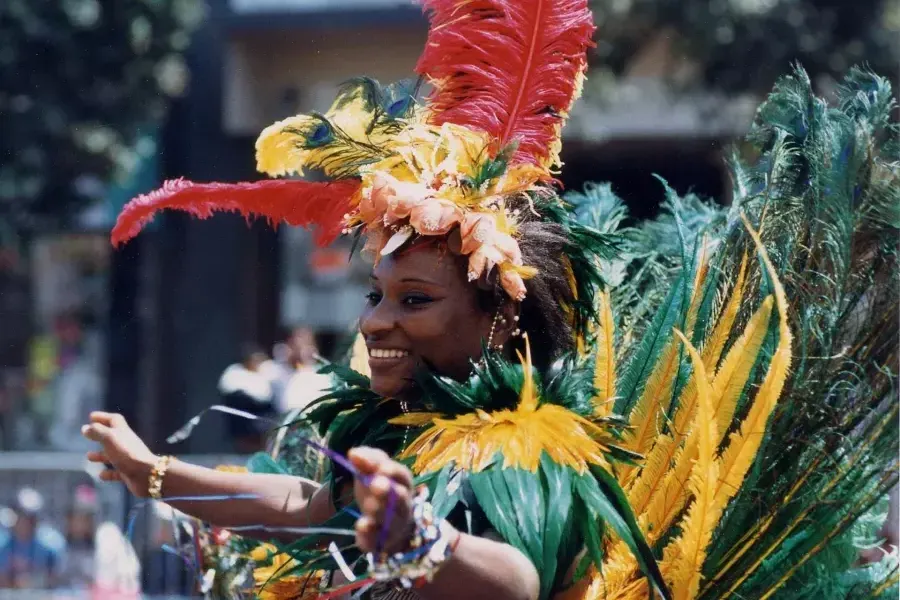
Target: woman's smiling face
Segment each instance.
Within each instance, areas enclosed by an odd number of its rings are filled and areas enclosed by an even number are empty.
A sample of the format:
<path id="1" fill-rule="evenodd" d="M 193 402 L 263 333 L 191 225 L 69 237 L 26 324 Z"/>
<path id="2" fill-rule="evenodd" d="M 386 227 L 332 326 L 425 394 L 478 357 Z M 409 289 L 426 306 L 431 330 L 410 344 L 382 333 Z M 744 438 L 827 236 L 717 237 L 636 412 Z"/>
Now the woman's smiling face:
<path id="1" fill-rule="evenodd" d="M 442 245 L 430 243 L 382 258 L 372 271 L 368 303 L 360 318 L 360 328 L 368 347 L 372 390 L 384 397 L 397 397 L 410 389 L 416 369 L 422 365 L 427 365 L 438 373 L 459 380 L 466 379 L 471 369 L 471 362 L 481 356 L 482 343 L 490 334 L 493 316 L 478 305 L 478 288 L 467 280 L 464 260 L 446 250 Z"/>

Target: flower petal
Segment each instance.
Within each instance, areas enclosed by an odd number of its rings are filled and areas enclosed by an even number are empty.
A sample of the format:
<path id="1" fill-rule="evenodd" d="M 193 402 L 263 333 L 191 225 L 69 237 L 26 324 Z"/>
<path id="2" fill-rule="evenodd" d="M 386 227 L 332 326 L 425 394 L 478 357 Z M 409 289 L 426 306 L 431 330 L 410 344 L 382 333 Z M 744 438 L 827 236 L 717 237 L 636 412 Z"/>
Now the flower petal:
<path id="1" fill-rule="evenodd" d="M 509 269 L 501 271 L 500 278 L 501 286 L 504 290 L 513 300 L 522 301 L 526 295 L 526 288 L 522 277 L 515 270 Z"/>
<path id="2" fill-rule="evenodd" d="M 447 233 L 462 220 L 463 216 L 462 210 L 454 203 L 444 199 L 431 199 L 421 203 L 413 208 L 410 214 L 410 223 L 421 235 L 442 235 Z"/>

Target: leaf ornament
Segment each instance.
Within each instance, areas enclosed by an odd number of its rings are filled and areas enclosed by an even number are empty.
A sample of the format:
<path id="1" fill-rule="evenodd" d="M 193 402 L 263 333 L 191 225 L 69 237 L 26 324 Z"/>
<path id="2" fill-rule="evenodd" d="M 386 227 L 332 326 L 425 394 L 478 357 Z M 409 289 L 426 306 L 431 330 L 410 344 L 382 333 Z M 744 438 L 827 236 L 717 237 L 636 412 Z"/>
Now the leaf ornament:
<path id="1" fill-rule="evenodd" d="M 435 91 L 429 98 L 429 123 L 440 124 L 450 122 L 487 133 L 496 145 L 495 151 L 514 143 L 517 147 L 510 164 L 528 163 L 540 166 L 546 173 L 559 164 L 560 132 L 570 107 L 579 94 L 587 63 L 586 52 L 593 44 L 591 38 L 594 27 L 587 0 L 422 0 L 430 16 L 431 26 L 425 49 L 415 69 L 434 85 Z"/>

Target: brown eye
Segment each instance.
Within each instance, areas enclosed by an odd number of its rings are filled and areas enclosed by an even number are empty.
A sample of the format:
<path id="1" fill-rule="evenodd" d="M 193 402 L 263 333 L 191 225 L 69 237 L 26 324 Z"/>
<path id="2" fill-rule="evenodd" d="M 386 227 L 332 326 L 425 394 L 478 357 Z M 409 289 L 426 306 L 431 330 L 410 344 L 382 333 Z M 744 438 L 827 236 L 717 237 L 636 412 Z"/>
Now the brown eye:
<path id="1" fill-rule="evenodd" d="M 382 297 L 380 293 L 373 291 L 366 294 L 366 298 L 369 305 L 373 306 L 377 305 L 380 301 Z"/>
<path id="2" fill-rule="evenodd" d="M 426 295 L 422 294 L 414 294 L 406 296 L 403 300 L 404 304 L 413 306 L 426 304 L 432 302 L 433 300 L 432 298 Z"/>

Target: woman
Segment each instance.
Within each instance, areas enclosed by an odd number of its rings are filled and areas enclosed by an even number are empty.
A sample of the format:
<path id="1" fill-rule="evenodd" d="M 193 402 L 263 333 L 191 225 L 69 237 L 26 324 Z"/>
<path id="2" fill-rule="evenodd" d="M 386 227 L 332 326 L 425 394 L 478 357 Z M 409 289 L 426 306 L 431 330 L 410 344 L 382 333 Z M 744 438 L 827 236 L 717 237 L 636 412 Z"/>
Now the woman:
<path id="1" fill-rule="evenodd" d="M 366 555 L 371 579 L 404 587 L 416 585 L 424 598 L 546 598 L 565 584 L 565 574 L 585 543 L 598 555 L 597 519 L 612 516 L 611 529 L 640 553 L 640 566 L 662 580 L 608 469 L 616 430 L 593 419 L 591 373 L 572 357 L 553 365 L 590 334 L 600 258 L 612 252 L 610 238 L 577 223 L 552 187 L 562 122 L 580 87 L 593 26 L 586 1 L 545 5 L 527 2 L 528 15 L 463 10 L 453 2 L 427 2 L 434 27 L 419 73 L 436 81 L 447 71 L 460 76 L 435 92 L 427 108 L 416 105 L 415 90 L 401 84 L 385 87 L 363 78 L 346 85 L 328 113 L 296 116 L 266 128 L 257 142 L 257 167 L 271 176 L 317 168 L 331 180 L 327 183 L 281 180 L 229 185 L 170 181 L 160 190 L 129 203 L 112 232 L 116 244 L 134 235 L 156 210 L 175 207 L 204 217 L 212 210 L 235 210 L 297 225 L 317 225 L 322 243 L 342 232 L 366 236 L 366 250 L 376 259 L 368 305 L 360 320 L 372 380 L 357 377 L 314 407 L 308 418 L 327 433 L 330 447 L 351 460 L 342 466 L 337 456 L 326 484 L 282 476 L 222 473 L 153 455 L 120 416 L 96 412 L 83 434 L 103 446 L 89 458 L 113 466 L 102 477 L 124 482 L 136 495 L 156 497 L 257 494 L 258 499 L 215 502 L 172 502 L 177 509 L 223 527 L 259 526 L 259 533 L 336 523 L 347 517 L 346 502 L 351 499 L 361 512 L 355 524 L 357 550 Z M 500 120 L 488 113 L 456 122 L 454 106 L 497 100 L 467 79 L 483 74 L 483 52 L 495 44 L 508 49 L 514 38 L 529 39 L 509 77 Z M 479 46 L 460 47 L 451 40 L 491 33 Z M 414 477 L 430 489 L 432 505 L 413 486 Z M 316 547 L 326 539 L 310 535 L 298 537 Z M 538 60 L 533 55 L 541 46 L 555 49 Z M 518 504 L 534 514 L 514 516 Z"/>
<path id="2" fill-rule="evenodd" d="M 484 307 L 481 293 L 466 280 L 464 265 L 439 244 L 426 244 L 380 261 L 373 271 L 369 302 L 359 322 L 368 349 L 372 391 L 416 405 L 413 375 L 418 365 L 428 364 L 437 371 L 462 380 L 470 374 L 472 362 L 481 355 L 482 342 L 489 338 L 496 308 Z M 165 497 L 253 493 L 259 499 L 222 502 L 172 502 L 174 507 L 217 525 L 232 527 L 259 524 L 292 527 L 320 525 L 336 513 L 330 488 L 310 481 L 299 481 L 293 477 L 224 473 L 173 460 L 164 478 Z M 451 528 L 449 535 L 456 550 L 432 584 L 418 591 L 423 598 L 538 598 L 539 583 L 535 567 L 517 550 L 499 540 L 468 535 Z M 364 552 L 374 551 L 378 529 L 384 519 L 390 482 L 394 482 L 397 495 L 397 516 L 391 524 L 390 549 L 400 548 L 409 529 L 413 477 L 409 469 L 378 448 L 358 448 L 350 453 L 350 460 L 361 473 L 374 476 L 370 487 L 347 483 L 363 515 L 356 523 L 357 543 Z M 136 496 L 147 497 L 150 473 L 159 460 L 135 434 L 121 416 L 95 412 L 84 435 L 102 445 L 103 450 L 89 453 L 90 460 L 115 466 L 101 475 L 106 481 L 123 481 Z M 515 305 L 506 301 L 498 308 L 506 323 L 493 328 L 493 343 L 506 346 L 514 329 Z M 545 348 L 548 360 L 567 349 L 559 344 L 563 332 L 537 330 L 532 344 Z"/>
<path id="3" fill-rule="evenodd" d="M 318 227 L 322 243 L 342 233 L 366 237 L 366 248 L 375 259 L 369 303 L 360 320 L 372 378 L 333 368 L 344 382 L 310 408 L 308 419 L 327 434 L 333 468 L 324 484 L 273 474 L 221 473 L 153 455 L 118 415 L 95 413 L 84 434 L 103 446 L 89 458 L 114 466 L 102 476 L 146 497 L 250 496 L 221 502 L 172 502 L 180 510 L 218 525 L 289 539 L 287 563 L 264 551 L 251 556 L 272 566 L 256 573 L 260 598 L 309 598 L 311 580 L 343 593 L 363 587 L 369 596 L 417 595 L 426 598 L 549 598 L 563 590 L 574 598 L 645 597 L 672 589 L 678 597 L 769 597 L 798 571 L 778 554 L 801 547 L 800 565 L 814 557 L 893 480 L 849 479 L 814 455 L 798 463 L 793 446 L 767 441 L 774 422 L 773 440 L 828 437 L 839 456 L 863 457 L 870 472 L 890 474 L 897 458 L 884 451 L 897 436 L 887 426 L 872 430 L 868 448 L 846 448 L 846 429 L 861 421 L 867 403 L 843 404 L 847 416 L 837 427 L 810 419 L 819 398 L 801 396 L 826 382 L 832 391 L 850 382 L 839 364 L 827 378 L 791 372 L 792 357 L 808 346 L 815 357 L 844 355 L 840 348 L 817 346 L 812 332 L 792 333 L 787 297 L 814 315 L 831 291 L 803 296 L 811 280 L 800 277 L 783 286 L 765 248 L 805 265 L 797 249 L 796 198 L 817 207 L 834 174 L 782 164 L 790 160 L 815 162 L 835 149 L 834 138 L 868 147 L 871 124 L 889 122 L 875 113 L 891 104 L 867 99 L 886 84 L 856 74 L 840 111 L 816 113 L 824 148 L 779 154 L 786 124 L 805 123 L 814 101 L 807 81 L 787 80 L 760 114 L 760 159 L 751 176 L 738 170 L 739 193 L 724 224 L 708 226 L 708 245 L 676 215 L 667 237 L 679 240 L 676 277 L 641 276 L 666 272 L 665 261 L 636 271 L 631 297 L 660 303 L 656 316 L 636 324 L 624 307 L 617 323 L 600 278 L 601 263 L 616 254 L 609 232 L 624 217 L 621 206 L 587 206 L 588 217 L 610 225 L 594 229 L 581 225 L 551 184 L 559 156 L 561 126 L 579 87 L 593 27 L 585 1 L 424 0 L 433 24 L 417 70 L 436 87 L 424 107 L 417 106 L 409 88 L 359 79 L 346 87 L 326 114 L 299 115 L 267 127 L 257 142 L 257 168 L 274 176 L 316 169 L 329 181 L 272 180 L 228 185 L 175 181 L 127 205 L 113 232 L 114 243 L 128 240 L 158 209 L 175 208 L 204 217 L 219 209 L 266 216 L 276 223 Z M 878 169 L 843 173 L 879 212 L 892 187 Z M 353 522 L 357 552 L 328 552 L 329 534 Z M 870 219 L 859 239 L 896 239 L 896 231 Z M 632 260 L 653 262 L 654 249 L 633 248 Z M 324 572 L 332 570 L 352 582 L 343 588 Z M 800 175 L 813 172 L 824 179 L 812 188 Z M 879 385 L 888 390 L 892 377 L 880 371 Z M 766 243 L 754 232 L 766 219 Z M 887 348 L 864 341 L 847 348 Z M 848 210 L 866 210 L 855 195 Z"/>

